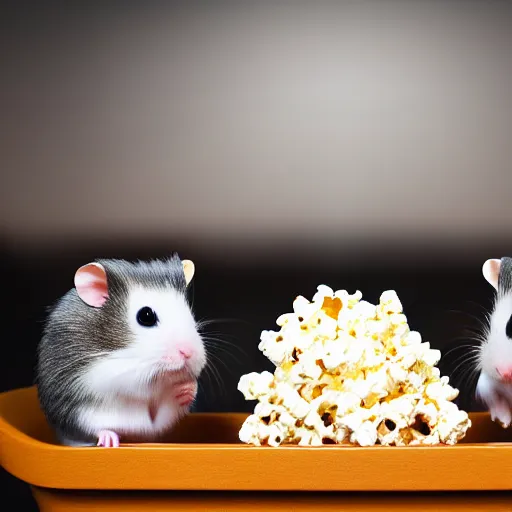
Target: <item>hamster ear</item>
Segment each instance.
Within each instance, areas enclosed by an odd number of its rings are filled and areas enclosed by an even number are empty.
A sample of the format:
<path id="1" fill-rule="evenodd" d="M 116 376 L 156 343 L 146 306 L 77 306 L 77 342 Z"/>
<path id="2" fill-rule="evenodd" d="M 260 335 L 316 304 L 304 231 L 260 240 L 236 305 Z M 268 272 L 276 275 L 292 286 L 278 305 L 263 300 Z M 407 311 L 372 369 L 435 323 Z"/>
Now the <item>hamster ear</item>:
<path id="1" fill-rule="evenodd" d="M 103 266 L 98 263 L 90 263 L 81 267 L 76 271 L 74 279 L 75 287 L 79 296 L 86 304 L 98 308 L 104 304 L 108 297 L 107 275 Z"/>
<path id="2" fill-rule="evenodd" d="M 187 285 L 190 283 L 194 275 L 195 271 L 195 267 L 194 263 L 190 260 L 183 260 L 182 262 L 186 280 Z"/>
<path id="3" fill-rule="evenodd" d="M 501 259 L 489 259 L 483 264 L 482 270 L 484 277 L 497 291 L 498 288 L 498 282 L 501 263 Z"/>

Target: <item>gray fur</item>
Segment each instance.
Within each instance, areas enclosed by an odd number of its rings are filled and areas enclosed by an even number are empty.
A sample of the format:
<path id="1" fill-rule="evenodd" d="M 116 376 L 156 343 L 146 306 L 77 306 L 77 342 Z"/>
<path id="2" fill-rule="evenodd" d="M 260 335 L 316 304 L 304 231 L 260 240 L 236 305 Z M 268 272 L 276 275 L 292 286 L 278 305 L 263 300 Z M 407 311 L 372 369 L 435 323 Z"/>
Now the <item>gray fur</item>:
<path id="1" fill-rule="evenodd" d="M 501 260 L 499 276 L 498 283 L 498 291 L 500 295 L 504 295 L 512 291 L 512 258 L 508 257 L 502 257 Z"/>
<path id="2" fill-rule="evenodd" d="M 55 429 L 58 439 L 66 444 L 76 443 L 94 444 L 95 440 L 84 434 L 76 420 L 76 407 L 94 403 L 96 399 L 85 389 L 80 389 L 77 384 L 77 377 L 86 372 L 87 368 L 95 360 L 97 352 L 114 351 L 128 345 L 132 336 L 126 323 L 126 313 L 128 293 L 132 285 L 141 285 L 148 288 L 173 288 L 185 294 L 187 286 L 182 263 L 177 254 L 173 254 L 169 259 L 163 261 L 157 260 L 146 262 L 139 261 L 134 263 L 113 259 L 103 259 L 97 260 L 106 270 L 109 293 L 109 298 L 101 308 L 95 308 L 88 305 L 81 300 L 75 288 L 71 289 L 51 307 L 45 325 L 43 335 L 38 347 L 36 371 L 36 382 L 40 404 L 51 426 Z"/>

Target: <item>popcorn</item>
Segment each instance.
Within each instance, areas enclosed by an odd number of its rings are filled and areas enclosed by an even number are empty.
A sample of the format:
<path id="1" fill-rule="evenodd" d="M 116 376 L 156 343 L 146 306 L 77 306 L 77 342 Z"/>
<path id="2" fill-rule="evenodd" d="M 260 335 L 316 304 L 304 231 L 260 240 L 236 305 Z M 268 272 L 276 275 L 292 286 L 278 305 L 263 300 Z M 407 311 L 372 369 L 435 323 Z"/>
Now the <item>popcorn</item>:
<path id="1" fill-rule="evenodd" d="M 265 396 L 268 392 L 268 388 L 275 378 L 270 372 L 263 372 L 260 374 L 254 372 L 242 376 L 239 382 L 238 389 L 243 392 L 246 399 L 257 399 L 261 396 Z"/>
<path id="2" fill-rule="evenodd" d="M 382 293 L 378 306 L 363 300 L 360 290 L 352 294 L 320 285 L 311 302 L 300 295 L 293 303 L 293 312 L 280 315 L 276 322 L 280 331 L 264 330 L 258 347 L 276 367 L 274 372 L 250 373 L 241 377 L 238 387 L 247 400 L 258 400 L 253 412 L 240 428 L 239 437 L 242 442 L 255 445 L 279 446 L 283 444 L 295 444 L 301 446 L 321 446 L 327 444 L 406 446 L 422 445 L 455 444 L 464 437 L 471 423 L 466 412 L 459 409 L 452 401 L 458 396 L 458 390 L 450 386 L 448 376 L 441 377 L 437 367 L 441 354 L 422 339 L 418 332 L 410 330 L 402 305 L 395 291 L 389 290 Z"/>

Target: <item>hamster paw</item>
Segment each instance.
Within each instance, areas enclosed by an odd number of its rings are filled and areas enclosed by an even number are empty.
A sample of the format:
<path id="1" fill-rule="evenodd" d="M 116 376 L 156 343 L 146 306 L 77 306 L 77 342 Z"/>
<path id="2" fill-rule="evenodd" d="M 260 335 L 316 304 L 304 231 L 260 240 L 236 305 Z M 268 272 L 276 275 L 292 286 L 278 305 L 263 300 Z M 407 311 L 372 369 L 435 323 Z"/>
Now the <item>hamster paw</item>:
<path id="1" fill-rule="evenodd" d="M 508 428 L 512 421 L 512 413 L 511 409 L 512 403 L 509 403 L 510 397 L 507 399 L 499 390 L 495 381 L 482 372 L 477 383 L 476 393 L 476 397 L 485 404 L 489 411 L 492 420 L 500 424 L 503 428 Z"/>
<path id="2" fill-rule="evenodd" d="M 501 424 L 503 428 L 508 428 L 512 420 L 512 415 L 509 404 L 505 401 L 501 400 L 493 404 L 490 408 L 491 420 Z"/>
<path id="3" fill-rule="evenodd" d="M 197 390 L 197 384 L 194 380 L 193 382 L 187 382 L 179 385 L 175 387 L 175 397 L 177 401 L 180 406 L 187 406 L 191 404 L 194 400 L 196 396 Z"/>
<path id="4" fill-rule="evenodd" d="M 98 433 L 98 441 L 97 446 L 110 447 L 119 447 L 119 436 L 115 432 L 108 430 L 103 430 Z"/>

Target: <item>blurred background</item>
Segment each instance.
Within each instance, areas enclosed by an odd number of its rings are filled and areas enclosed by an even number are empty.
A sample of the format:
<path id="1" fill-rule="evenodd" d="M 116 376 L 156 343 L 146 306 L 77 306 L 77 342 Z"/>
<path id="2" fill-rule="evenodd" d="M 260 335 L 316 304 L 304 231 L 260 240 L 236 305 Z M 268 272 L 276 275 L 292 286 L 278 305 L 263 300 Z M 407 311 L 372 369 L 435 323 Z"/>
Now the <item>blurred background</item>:
<path id="1" fill-rule="evenodd" d="M 206 411 L 251 411 L 236 388 L 240 374 L 272 368 L 257 348 L 261 329 L 274 329 L 276 317 L 290 310 L 296 294 L 311 298 L 319 284 L 361 292 L 368 301 L 377 301 L 382 290 L 396 289 L 412 327 L 446 355 L 441 366 L 461 389 L 460 405 L 478 411 L 478 405 L 471 399 L 474 373 L 466 363 L 467 346 L 492 302 L 492 289 L 480 274 L 484 259 L 512 254 L 512 145 L 510 139 L 512 124 L 512 3 L 499 1 L 463 1 L 349 0 L 334 2 L 128 2 L 16 2 L 2 8 L 0 108 L 0 208 L 3 333 L 0 391 L 32 384 L 35 355 L 46 307 L 72 287 L 75 268 L 97 257 L 142 259 L 165 256 L 174 251 L 197 264 L 192 294 L 197 317 L 218 320 L 211 328 L 222 341 L 215 350 L 215 367 L 204 380 L 197 408 Z M 17 511 L 34 506 L 25 486 L 2 472 L 2 487 L 18 501 Z"/>

